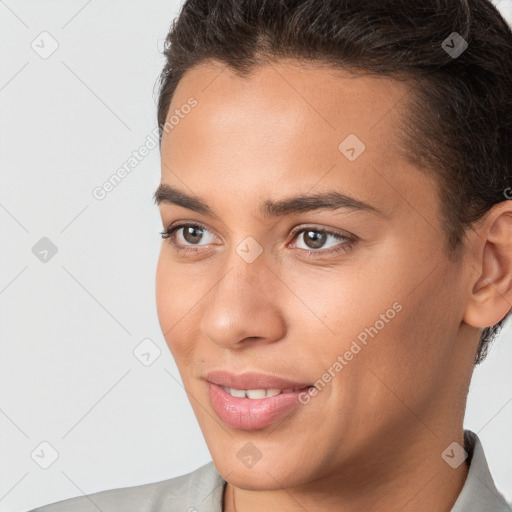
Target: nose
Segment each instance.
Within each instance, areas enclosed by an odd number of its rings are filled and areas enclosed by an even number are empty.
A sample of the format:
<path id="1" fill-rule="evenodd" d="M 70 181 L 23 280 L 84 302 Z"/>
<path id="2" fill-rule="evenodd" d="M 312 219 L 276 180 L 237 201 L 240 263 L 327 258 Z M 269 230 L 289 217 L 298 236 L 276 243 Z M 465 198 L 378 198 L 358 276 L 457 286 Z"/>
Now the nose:
<path id="1" fill-rule="evenodd" d="M 266 262 L 263 253 L 253 263 L 248 263 L 235 252 L 224 267 L 222 273 L 218 277 L 216 282 L 205 300 L 201 324 L 202 334 L 216 344 L 224 348 L 239 349 L 255 343 L 266 344 L 275 342 L 284 337 L 286 330 L 286 325 L 283 313 L 283 304 L 281 300 L 284 286 L 278 286 L 279 280 Z"/>

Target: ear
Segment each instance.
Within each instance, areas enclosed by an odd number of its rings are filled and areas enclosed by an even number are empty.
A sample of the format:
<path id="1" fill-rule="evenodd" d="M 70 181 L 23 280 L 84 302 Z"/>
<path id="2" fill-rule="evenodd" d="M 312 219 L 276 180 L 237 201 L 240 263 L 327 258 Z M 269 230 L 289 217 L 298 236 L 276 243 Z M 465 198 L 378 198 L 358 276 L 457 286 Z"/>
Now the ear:
<path id="1" fill-rule="evenodd" d="M 477 258 L 473 263 L 479 274 L 474 283 L 463 321 L 474 327 L 483 328 L 491 326 L 503 319 L 512 307 L 512 199 L 495 205 L 486 215 L 477 230 L 475 239 L 478 246 Z"/>

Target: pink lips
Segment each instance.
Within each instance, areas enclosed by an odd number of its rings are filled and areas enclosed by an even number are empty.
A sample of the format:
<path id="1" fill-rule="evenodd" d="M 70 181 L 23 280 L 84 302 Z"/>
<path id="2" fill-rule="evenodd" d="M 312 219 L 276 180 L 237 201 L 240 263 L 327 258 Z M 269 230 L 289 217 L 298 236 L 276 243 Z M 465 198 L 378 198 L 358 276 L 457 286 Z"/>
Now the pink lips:
<path id="1" fill-rule="evenodd" d="M 236 375 L 223 371 L 209 372 L 206 378 L 213 409 L 219 418 L 228 425 L 236 429 L 249 430 L 262 429 L 287 415 L 295 408 L 301 405 L 298 399 L 300 393 L 310 387 L 310 385 L 264 374 L 248 373 Z M 276 396 L 258 399 L 254 399 L 234 397 L 223 388 L 225 387 L 239 389 L 272 389 L 289 390 Z"/>

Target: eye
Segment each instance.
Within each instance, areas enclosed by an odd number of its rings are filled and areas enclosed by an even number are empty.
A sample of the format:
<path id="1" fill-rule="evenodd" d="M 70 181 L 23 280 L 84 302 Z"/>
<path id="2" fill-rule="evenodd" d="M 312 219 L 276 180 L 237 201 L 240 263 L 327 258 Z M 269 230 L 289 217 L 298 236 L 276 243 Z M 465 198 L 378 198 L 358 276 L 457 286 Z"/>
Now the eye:
<path id="1" fill-rule="evenodd" d="M 323 255 L 348 251 L 356 241 L 353 236 L 348 236 L 335 232 L 315 227 L 299 227 L 292 232 L 294 239 L 300 240 L 302 237 L 302 242 L 306 247 L 295 247 L 301 252 L 306 253 L 310 256 L 315 255 Z M 215 236 L 204 225 L 193 223 L 182 223 L 169 227 L 160 233 L 163 239 L 169 239 L 172 246 L 177 252 L 181 251 L 198 252 L 201 246 L 214 242 Z M 199 242 L 204 241 L 205 234 L 210 234 L 210 237 L 206 237 L 206 242 L 202 244 Z M 327 243 L 330 238 L 331 244 Z"/>
<path id="2" fill-rule="evenodd" d="M 306 247 L 297 247 L 300 251 L 304 251 L 310 255 L 314 253 L 325 254 L 335 253 L 344 251 L 348 251 L 355 242 L 354 238 L 336 232 L 314 227 L 303 227 L 294 231 L 295 239 L 302 242 Z M 329 244 L 329 238 L 332 242 Z"/>
<path id="3" fill-rule="evenodd" d="M 188 248 L 189 245 L 196 246 L 206 245 L 198 243 L 203 239 L 205 233 L 210 233 L 211 237 L 215 237 L 204 225 L 189 223 L 183 223 L 168 228 L 160 233 L 163 239 L 170 239 L 171 244 L 177 251 L 186 250 L 196 251 L 199 249 L 193 248 Z M 206 244 L 212 242 L 207 240 Z M 183 229 L 182 233 L 179 232 Z"/>

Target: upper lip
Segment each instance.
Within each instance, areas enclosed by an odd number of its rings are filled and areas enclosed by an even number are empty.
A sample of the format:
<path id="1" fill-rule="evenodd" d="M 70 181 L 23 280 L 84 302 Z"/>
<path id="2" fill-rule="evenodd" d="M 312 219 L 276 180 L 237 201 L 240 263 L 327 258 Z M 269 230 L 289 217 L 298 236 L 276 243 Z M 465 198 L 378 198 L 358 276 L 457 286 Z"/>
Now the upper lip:
<path id="1" fill-rule="evenodd" d="M 241 374 L 233 374 L 222 370 L 210 371 L 206 376 L 206 380 L 214 384 L 234 389 L 239 389 L 243 390 L 252 389 L 301 389 L 310 386 L 308 383 L 294 381 L 268 374 L 249 372 Z"/>

